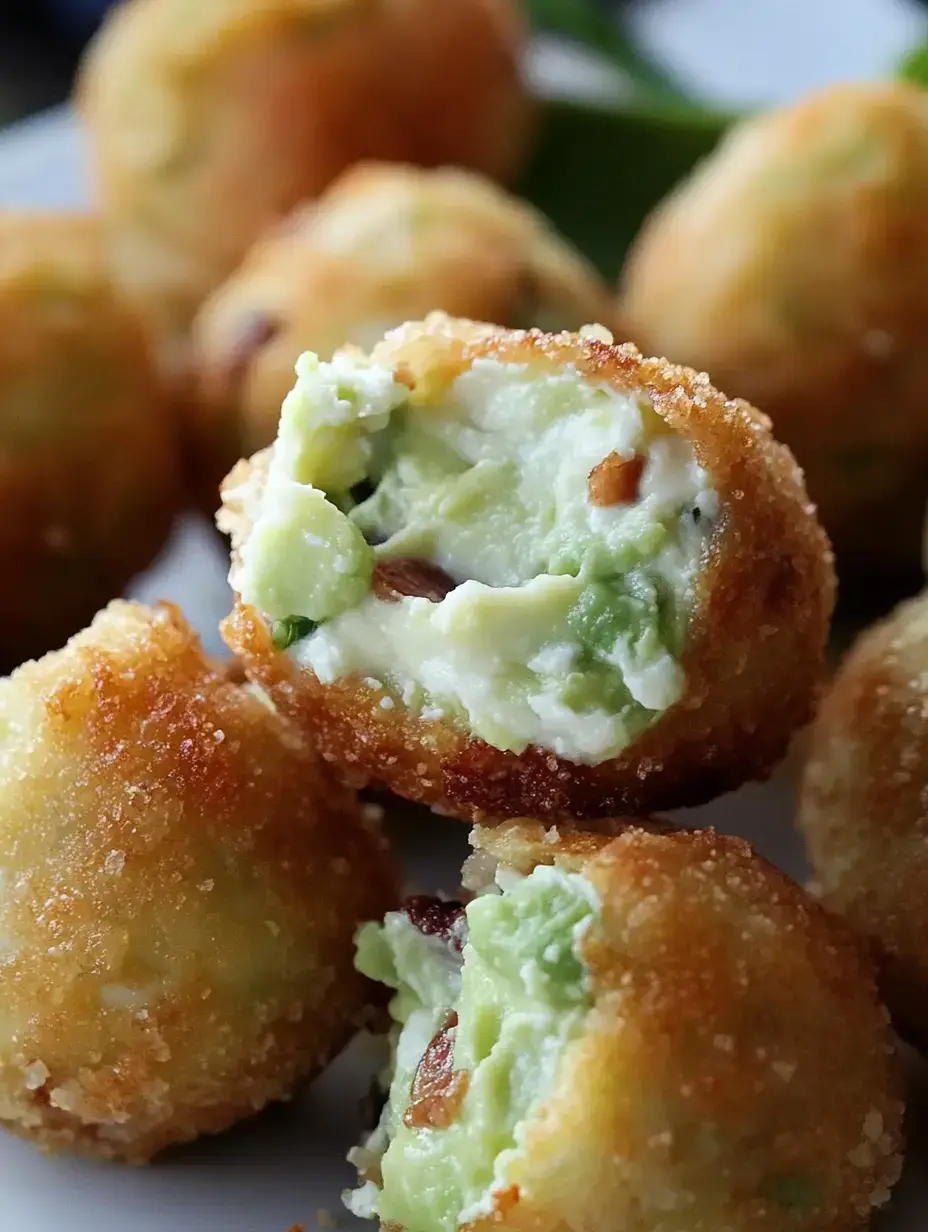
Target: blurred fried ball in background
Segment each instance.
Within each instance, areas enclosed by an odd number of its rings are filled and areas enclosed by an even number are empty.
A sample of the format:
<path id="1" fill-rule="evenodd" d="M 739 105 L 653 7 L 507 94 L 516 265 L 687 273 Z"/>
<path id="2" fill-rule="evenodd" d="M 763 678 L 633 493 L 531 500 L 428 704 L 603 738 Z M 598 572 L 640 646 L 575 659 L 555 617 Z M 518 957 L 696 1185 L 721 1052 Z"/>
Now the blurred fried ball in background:
<path id="1" fill-rule="evenodd" d="M 59 646 L 152 560 L 165 542 L 180 499 L 174 429 L 141 328 L 107 279 L 99 224 L 79 214 L 26 214 L 0 213 L 0 550 L 5 570 L 0 635 L 0 669 Z"/>
<path id="2" fill-rule="evenodd" d="M 526 30 L 516 0 L 196 0 L 128 0 L 111 14 L 86 57 L 78 89 L 80 107 L 89 129 L 97 191 L 110 232 L 114 264 L 120 278 L 147 306 L 169 363 L 177 365 L 184 333 L 200 303 L 236 265 L 251 243 L 299 202 L 316 197 L 344 168 L 363 158 L 468 166 L 505 180 L 517 171 L 529 142 L 531 108 L 518 66 Z"/>
<path id="3" fill-rule="evenodd" d="M 906 84 L 886 82 L 833 87 L 794 105 L 742 122 L 708 160 L 654 213 L 632 250 L 623 280 L 622 305 L 630 335 L 642 348 L 708 371 L 713 381 L 772 416 L 776 435 L 791 447 L 806 472 L 809 489 L 843 565 L 866 570 L 911 571 L 917 566 L 928 461 L 928 93 Z"/>
<path id="4" fill-rule="evenodd" d="M 825 905 L 845 918 L 878 957 L 885 997 L 901 1029 L 924 1050 L 928 1050 L 928 592 L 897 607 L 891 615 L 865 631 L 849 651 L 812 727 L 800 799 L 799 819 Z"/>
<path id="5" fill-rule="evenodd" d="M 615 310 L 611 291 L 593 268 L 537 211 L 476 174 L 448 169 L 427 171 L 403 165 L 367 164 L 346 172 L 315 206 L 305 207 L 253 247 L 242 266 L 206 303 L 194 326 L 194 365 L 199 381 L 198 411 L 190 419 L 201 492 L 209 515 L 218 507 L 218 483 L 238 459 L 273 442 L 283 399 L 294 384 L 294 367 L 299 354 L 310 349 L 326 360 L 344 343 L 370 348 L 386 330 L 440 308 L 454 315 L 516 327 L 575 330 L 594 322 L 612 327 Z"/>

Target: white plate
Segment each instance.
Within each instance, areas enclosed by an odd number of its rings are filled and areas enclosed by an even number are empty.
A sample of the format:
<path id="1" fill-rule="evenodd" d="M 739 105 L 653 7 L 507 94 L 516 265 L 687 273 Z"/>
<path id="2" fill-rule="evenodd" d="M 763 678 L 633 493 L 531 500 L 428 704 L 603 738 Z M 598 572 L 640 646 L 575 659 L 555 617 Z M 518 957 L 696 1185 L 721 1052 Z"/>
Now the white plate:
<path id="1" fill-rule="evenodd" d="M 0 1232 L 285 1232 L 293 1223 L 326 1227 L 334 1215 L 343 1228 L 371 1229 L 340 1211 L 339 1193 L 352 1179 L 343 1155 L 359 1135 L 358 1105 L 369 1086 L 373 1060 L 359 1041 L 320 1079 L 288 1106 L 273 1109 L 230 1133 L 174 1153 L 147 1169 L 128 1169 L 64 1158 L 46 1158 L 12 1137 L 0 1137 Z M 732 19 L 752 13 L 754 43 L 767 53 L 768 34 L 789 20 L 783 9 L 795 10 L 789 47 L 804 44 L 803 29 L 818 53 L 828 44 L 819 36 L 835 13 L 834 0 L 786 0 L 767 9 L 738 0 L 662 0 L 641 17 L 643 33 L 676 57 L 694 80 L 722 98 L 731 89 L 731 69 L 742 62 L 722 33 Z M 0 138 L 0 204 L 71 206 L 84 199 L 81 143 L 70 113 L 63 110 L 30 122 Z M 872 74 L 893 58 L 916 29 L 911 12 L 889 0 L 846 0 L 841 9 L 845 44 L 840 64 L 797 62 L 792 77 L 779 66 L 747 78 L 772 101 L 841 74 Z M 221 647 L 215 625 L 228 609 L 229 597 L 217 541 L 203 522 L 184 519 L 158 564 L 131 589 L 134 596 L 148 600 L 164 597 L 179 602 L 213 651 Z M 683 817 L 690 824 L 708 824 L 743 834 L 798 879 L 806 875 L 800 843 L 791 827 L 792 791 L 786 774 L 764 787 L 751 787 Z M 415 888 L 454 890 L 466 846 L 466 827 L 411 810 L 390 823 Z M 928 1173 L 924 1166 L 928 1079 L 920 1063 L 913 1062 L 909 1162 L 891 1211 L 877 1221 L 880 1232 L 924 1232 L 920 1211 L 928 1209 Z M 859 32 L 848 43 L 848 29 Z M 542 58 L 537 67 L 551 72 Z"/>

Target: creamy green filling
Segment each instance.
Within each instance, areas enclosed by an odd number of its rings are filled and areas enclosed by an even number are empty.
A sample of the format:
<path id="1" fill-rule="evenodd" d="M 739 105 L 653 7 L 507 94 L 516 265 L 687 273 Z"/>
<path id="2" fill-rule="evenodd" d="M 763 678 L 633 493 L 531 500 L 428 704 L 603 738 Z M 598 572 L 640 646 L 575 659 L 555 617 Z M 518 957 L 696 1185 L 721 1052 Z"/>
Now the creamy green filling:
<path id="1" fill-rule="evenodd" d="M 520 1151 L 524 1126 L 553 1090 L 563 1053 L 581 1033 L 591 1000 L 579 945 L 600 912 L 596 892 L 582 877 L 541 866 L 500 895 L 488 894 L 473 901 L 466 910 L 469 938 L 457 963 L 445 942 L 421 935 L 401 912 L 388 915 L 383 925 L 366 925 L 359 931 L 357 965 L 362 972 L 397 990 L 390 1009 L 396 1022 L 395 1069 L 383 1121 L 367 1147 L 379 1160 L 380 1181 L 371 1180 L 345 1199 L 354 1213 L 402 1226 L 408 1232 L 452 1232 L 492 1209 L 495 1195 L 507 1190 L 509 1169 Z M 453 1032 L 453 1069 L 467 1073 L 466 1093 L 449 1125 L 412 1127 L 404 1119 L 419 1062 L 451 1010 L 458 1016 Z"/>
<path id="2" fill-rule="evenodd" d="M 400 703 L 427 717 L 450 719 L 496 747 L 519 752 L 533 743 L 580 761 L 595 762 L 617 754 L 680 697 L 685 683 L 680 663 L 694 584 L 718 503 L 687 441 L 670 433 L 645 398 L 592 384 L 571 368 L 552 374 L 488 359 L 477 360 L 434 405 L 416 405 L 393 373 L 355 354 L 341 353 L 328 365 L 307 354 L 299 362 L 297 385 L 284 404 L 274 456 L 234 581 L 242 595 L 282 630 L 281 641 L 325 683 L 356 673 L 382 688 L 384 709 Z M 423 560 L 444 570 L 456 587 L 440 602 L 411 596 L 388 602 L 371 589 L 377 564 L 396 558 Z M 591 498 L 590 473 L 611 455 L 634 463 L 639 472 L 624 499 L 605 506 Z"/>

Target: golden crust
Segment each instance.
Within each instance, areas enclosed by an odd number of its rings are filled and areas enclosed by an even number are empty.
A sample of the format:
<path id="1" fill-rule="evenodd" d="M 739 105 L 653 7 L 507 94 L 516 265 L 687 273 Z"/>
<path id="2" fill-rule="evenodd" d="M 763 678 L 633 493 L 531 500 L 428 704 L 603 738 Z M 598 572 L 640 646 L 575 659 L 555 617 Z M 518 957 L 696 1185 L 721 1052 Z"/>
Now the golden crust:
<path id="1" fill-rule="evenodd" d="M 515 173 L 527 147 L 531 105 L 518 71 L 525 32 L 515 0 L 413 0 L 399 5 L 378 0 L 197 0 L 129 0 L 112 15 L 86 58 L 79 85 L 79 101 L 89 129 L 99 195 L 112 234 L 114 258 L 122 277 L 151 309 L 160 333 L 172 341 L 186 329 L 204 298 L 229 274 L 254 240 L 301 201 L 315 198 L 340 171 L 364 158 L 469 166 L 506 179 Z"/>
<path id="2" fill-rule="evenodd" d="M 180 502 L 173 434 L 163 392 L 139 325 L 115 292 L 106 274 L 101 233 L 96 219 L 76 214 L 28 214 L 0 212 L 0 554 L 5 572 L 0 622 L 0 671 L 60 645 L 154 558 L 163 545 Z"/>
<path id="3" fill-rule="evenodd" d="M 610 842 L 609 835 L 565 825 L 547 826 L 542 822 L 521 818 L 493 824 L 486 822 L 475 826 L 470 835 L 477 859 L 483 853 L 494 862 L 525 877 L 539 865 L 553 866 L 568 872 L 582 872 L 589 860 L 599 855 Z M 610 830 L 621 833 L 631 830 L 678 833 L 669 823 L 629 816 L 611 819 Z"/>
<path id="4" fill-rule="evenodd" d="M 301 208 L 279 228 L 257 241 L 241 266 L 205 304 L 194 325 L 194 364 L 199 386 L 199 410 L 192 423 L 194 449 L 207 476 L 210 514 L 215 513 L 217 483 L 235 461 L 273 443 L 283 400 L 293 385 L 296 359 L 308 349 L 327 361 L 345 343 L 371 347 L 386 330 L 439 308 L 453 315 L 519 327 L 578 329 L 591 320 L 613 325 L 614 297 L 591 266 L 534 210 L 475 174 L 448 168 L 426 171 L 410 166 L 365 164 L 346 171 L 315 205 Z"/>
<path id="5" fill-rule="evenodd" d="M 928 261 L 928 100 L 922 90 L 899 82 L 835 86 L 799 103 L 747 121 L 652 216 L 632 250 L 624 274 L 621 301 L 630 335 L 640 347 L 707 370 L 721 386 L 751 400 L 771 416 L 777 435 L 795 451 L 840 559 L 872 569 L 916 568 L 928 462 L 928 420 L 924 392 L 928 379 L 928 288 L 921 272 Z"/>
<path id="6" fill-rule="evenodd" d="M 352 968 L 354 926 L 394 905 L 394 868 L 375 825 L 362 815 L 353 794 L 329 781 L 306 743 L 252 688 L 237 685 L 225 668 L 211 663 L 176 610 L 115 602 L 62 651 L 25 666 L 0 684 L 0 935 L 5 1000 L 0 1018 L 0 1123 L 44 1147 L 141 1162 L 170 1144 L 220 1130 L 290 1091 L 295 1081 L 316 1071 L 346 1042 L 364 1010 L 369 991 Z"/>
<path id="7" fill-rule="evenodd" d="M 849 653 L 822 705 L 813 730 L 802 785 L 799 818 L 825 902 L 873 946 L 878 957 L 886 1000 L 903 1029 L 923 1046 L 928 1046 L 928 729 L 928 594 L 900 606 L 893 615 L 864 634 Z"/>
<path id="8" fill-rule="evenodd" d="M 412 399 L 430 399 L 479 355 L 555 370 L 570 362 L 584 375 L 620 390 L 645 390 L 669 427 L 691 441 L 699 462 L 708 470 L 724 511 L 701 571 L 683 659 L 687 685 L 684 697 L 618 758 L 595 766 L 578 765 L 536 747 L 517 755 L 492 748 L 447 723 L 410 716 L 401 706 L 386 712 L 379 705 L 380 694 L 352 676 L 326 686 L 275 648 L 259 613 L 240 604 L 222 627 L 226 642 L 286 714 L 312 733 L 324 756 L 354 783 L 374 783 L 462 818 L 530 816 L 591 819 L 698 804 L 751 778 L 764 778 L 784 754 L 791 734 L 813 713 L 833 599 L 834 581 L 829 546 L 809 507 L 799 471 L 787 449 L 771 439 L 766 419 L 746 403 L 726 400 L 703 376 L 663 361 L 643 359 L 633 347 L 612 345 L 587 337 L 509 331 L 438 316 L 393 332 L 373 353 L 377 362 L 406 369 L 415 383 Z M 237 547 L 249 530 L 240 496 L 248 466 L 239 466 L 223 487 L 230 508 L 219 517 Z"/>
<path id="9" fill-rule="evenodd" d="M 584 950 L 595 1000 L 586 1031 L 563 1058 L 555 1091 L 526 1131 L 510 1175 L 514 1187 L 497 1198 L 497 1214 L 470 1225 L 474 1230 L 497 1225 L 503 1207 L 507 1229 L 553 1232 L 581 1227 L 594 1232 L 620 1227 L 631 1232 L 691 1232 L 731 1227 L 743 1232 L 845 1232 L 865 1225 L 872 1207 L 886 1201 L 900 1170 L 901 1075 L 871 971 L 844 929 L 745 842 L 709 831 L 673 833 L 631 828 L 616 838 L 586 836 L 582 855 L 573 836 L 566 852 L 531 823 L 477 831 L 476 847 L 503 858 L 515 848 L 581 873 L 598 889 L 603 905 L 602 931 L 590 934 Z"/>

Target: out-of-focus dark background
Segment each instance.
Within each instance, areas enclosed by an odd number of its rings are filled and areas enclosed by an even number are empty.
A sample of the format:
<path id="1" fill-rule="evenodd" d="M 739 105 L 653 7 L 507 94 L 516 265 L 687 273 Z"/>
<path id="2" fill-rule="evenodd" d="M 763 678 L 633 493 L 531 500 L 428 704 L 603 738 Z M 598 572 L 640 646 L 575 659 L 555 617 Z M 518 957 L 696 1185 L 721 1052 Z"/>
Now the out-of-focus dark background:
<path id="1" fill-rule="evenodd" d="M 781 102 L 838 75 L 869 76 L 881 64 L 887 68 L 902 48 L 928 34 L 928 0 L 600 0 L 603 6 L 625 10 L 636 38 L 680 72 L 681 79 L 724 104 Z M 80 52 L 104 15 L 119 0 L 0 0 L 0 127 L 65 100 Z"/>
<path id="2" fill-rule="evenodd" d="M 110 4 L 107 0 L 0 0 L 0 124 L 5 124 L 63 101 L 69 90 L 76 62 L 82 48 Z"/>

